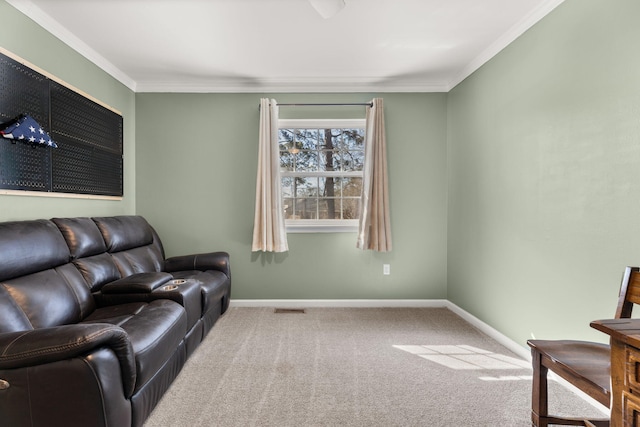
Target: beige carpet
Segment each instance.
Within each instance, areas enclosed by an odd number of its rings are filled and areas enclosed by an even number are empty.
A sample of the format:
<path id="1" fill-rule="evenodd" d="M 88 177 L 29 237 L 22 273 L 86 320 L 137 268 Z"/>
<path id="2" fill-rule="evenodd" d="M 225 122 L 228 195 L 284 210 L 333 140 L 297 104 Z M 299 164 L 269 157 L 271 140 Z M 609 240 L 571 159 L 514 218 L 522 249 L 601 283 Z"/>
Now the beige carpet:
<path id="1" fill-rule="evenodd" d="M 147 421 L 144 427 L 247 426 L 485 426 L 507 427 L 530 426 L 530 365 L 446 309 L 420 308 L 375 309 L 371 308 L 310 308 L 303 314 L 275 314 L 273 308 L 231 308 L 216 325 L 191 358 Z M 550 389 L 552 409 L 566 414 L 602 416 L 596 409 L 559 385 L 552 382 Z"/>

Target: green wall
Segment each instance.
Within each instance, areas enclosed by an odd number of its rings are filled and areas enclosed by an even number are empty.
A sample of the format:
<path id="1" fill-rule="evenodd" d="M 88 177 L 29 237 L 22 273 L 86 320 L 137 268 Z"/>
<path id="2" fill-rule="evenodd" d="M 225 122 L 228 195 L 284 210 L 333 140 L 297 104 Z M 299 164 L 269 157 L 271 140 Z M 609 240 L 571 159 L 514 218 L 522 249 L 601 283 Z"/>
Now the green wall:
<path id="1" fill-rule="evenodd" d="M 522 344 L 529 338 L 584 338 L 606 341 L 608 337 L 589 328 L 590 320 L 613 317 L 621 275 L 626 265 L 640 265 L 640 64 L 640 24 L 640 1 L 568 0 L 448 94 L 448 176 L 449 180 L 448 299 Z"/>
<path id="2" fill-rule="evenodd" d="M 147 218 L 159 231 L 169 255 L 196 251 L 227 250 L 231 256 L 233 279 L 232 299 L 440 299 L 446 296 L 446 94 L 160 94 L 138 93 L 136 97 L 137 188 L 136 211 Z M 290 251 L 284 254 L 251 253 L 255 190 L 259 112 L 258 107 L 260 97 L 274 98 L 279 102 L 366 102 L 376 96 L 384 97 L 389 165 L 393 251 L 386 254 L 357 250 L 355 233 L 288 234 Z M 313 113 L 307 109 L 281 107 L 281 118 L 310 114 L 338 118 L 348 115 L 364 117 L 364 108 L 321 108 Z M 391 263 L 391 276 L 382 276 L 382 263 Z"/>
<path id="3" fill-rule="evenodd" d="M 80 90 L 121 112 L 124 118 L 124 138 L 125 142 L 124 161 L 124 198 L 120 201 L 116 201 L 24 196 L 0 195 L 0 221 L 53 217 L 131 214 L 135 212 L 135 97 L 133 92 L 21 13 L 5 2 L 0 0 L 0 14 L 2 21 L 0 28 L 0 46 Z"/>

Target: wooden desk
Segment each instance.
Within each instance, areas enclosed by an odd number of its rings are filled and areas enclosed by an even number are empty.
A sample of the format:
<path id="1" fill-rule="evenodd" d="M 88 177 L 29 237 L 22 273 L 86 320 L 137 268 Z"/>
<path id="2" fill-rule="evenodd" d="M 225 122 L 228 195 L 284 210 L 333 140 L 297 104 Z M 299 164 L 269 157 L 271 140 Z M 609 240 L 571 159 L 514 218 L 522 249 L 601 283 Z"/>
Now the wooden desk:
<path id="1" fill-rule="evenodd" d="M 640 427 L 640 319 L 610 319 L 591 322 L 592 327 L 610 336 L 611 350 L 611 393 L 612 397 L 611 408 L 611 427 Z"/>

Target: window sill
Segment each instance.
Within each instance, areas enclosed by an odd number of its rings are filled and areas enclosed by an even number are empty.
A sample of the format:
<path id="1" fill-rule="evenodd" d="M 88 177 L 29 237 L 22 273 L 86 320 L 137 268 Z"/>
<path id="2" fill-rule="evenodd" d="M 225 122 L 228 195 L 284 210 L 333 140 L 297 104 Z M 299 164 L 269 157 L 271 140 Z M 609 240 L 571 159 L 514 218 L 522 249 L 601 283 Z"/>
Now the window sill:
<path id="1" fill-rule="evenodd" d="M 330 220 L 324 221 L 302 220 L 294 220 L 292 221 L 286 220 L 285 223 L 287 233 L 341 233 L 346 232 L 353 233 L 357 233 L 358 229 L 358 220 Z"/>

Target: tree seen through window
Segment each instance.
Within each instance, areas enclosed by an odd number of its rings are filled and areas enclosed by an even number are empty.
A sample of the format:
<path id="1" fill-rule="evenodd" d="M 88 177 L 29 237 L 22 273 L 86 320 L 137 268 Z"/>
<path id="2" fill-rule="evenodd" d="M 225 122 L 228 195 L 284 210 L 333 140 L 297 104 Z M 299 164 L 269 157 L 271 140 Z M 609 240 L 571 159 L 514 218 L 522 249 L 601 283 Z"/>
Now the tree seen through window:
<path id="1" fill-rule="evenodd" d="M 359 216 L 359 207 L 362 188 L 362 178 L 364 158 L 364 128 L 344 128 L 279 128 L 279 143 L 283 201 L 286 220 L 357 220 Z"/>

